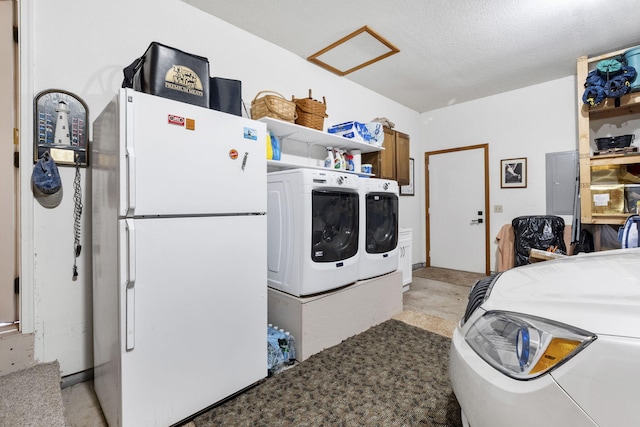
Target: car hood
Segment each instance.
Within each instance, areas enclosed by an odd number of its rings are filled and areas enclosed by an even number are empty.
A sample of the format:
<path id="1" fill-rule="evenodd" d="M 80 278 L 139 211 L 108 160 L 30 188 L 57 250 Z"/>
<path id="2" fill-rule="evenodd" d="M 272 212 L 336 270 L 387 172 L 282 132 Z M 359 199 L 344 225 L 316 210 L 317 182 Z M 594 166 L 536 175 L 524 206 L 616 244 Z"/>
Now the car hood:
<path id="1" fill-rule="evenodd" d="M 592 333 L 640 338 L 640 248 L 616 250 L 579 255 L 518 267 L 505 271 L 496 281 L 487 300 L 481 307 L 486 310 L 500 310 L 518 312 L 546 318 L 584 329 Z"/>

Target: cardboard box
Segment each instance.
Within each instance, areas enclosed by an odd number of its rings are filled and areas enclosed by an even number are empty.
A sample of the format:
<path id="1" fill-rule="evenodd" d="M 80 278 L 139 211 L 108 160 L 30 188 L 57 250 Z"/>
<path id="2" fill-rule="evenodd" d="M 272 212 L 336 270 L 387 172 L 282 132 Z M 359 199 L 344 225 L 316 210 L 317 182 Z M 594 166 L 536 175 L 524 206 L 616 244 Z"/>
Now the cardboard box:
<path id="1" fill-rule="evenodd" d="M 592 213 L 597 214 L 623 214 L 625 205 L 624 190 L 624 184 L 618 184 L 616 185 L 591 185 L 591 193 Z"/>
<path id="2" fill-rule="evenodd" d="M 352 121 L 330 126 L 327 131 L 329 134 L 333 134 L 337 136 L 341 136 L 352 140 L 377 146 L 382 146 L 384 139 L 383 125 L 377 122 L 365 123 L 361 123 Z"/>
<path id="3" fill-rule="evenodd" d="M 638 213 L 637 210 L 638 203 L 640 200 L 640 184 L 626 184 L 624 189 L 625 195 L 625 212 L 634 214 Z"/>
<path id="4" fill-rule="evenodd" d="M 346 138 L 352 139 L 359 142 L 368 143 L 371 137 L 368 130 L 365 125 L 365 124 L 353 121 L 351 121 L 331 126 L 328 129 L 328 133 L 333 134 L 337 136 L 342 136 Z"/>

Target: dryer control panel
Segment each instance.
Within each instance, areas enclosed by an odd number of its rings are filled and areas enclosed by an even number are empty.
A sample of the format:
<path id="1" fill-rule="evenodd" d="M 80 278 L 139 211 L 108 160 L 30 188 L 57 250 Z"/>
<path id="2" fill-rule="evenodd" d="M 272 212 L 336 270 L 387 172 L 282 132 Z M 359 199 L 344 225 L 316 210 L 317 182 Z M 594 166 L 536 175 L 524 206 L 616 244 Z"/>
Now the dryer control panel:
<path id="1" fill-rule="evenodd" d="M 325 186 L 358 189 L 359 187 L 359 177 L 353 174 L 338 172 L 340 171 L 309 170 L 307 177 L 313 184 Z"/>

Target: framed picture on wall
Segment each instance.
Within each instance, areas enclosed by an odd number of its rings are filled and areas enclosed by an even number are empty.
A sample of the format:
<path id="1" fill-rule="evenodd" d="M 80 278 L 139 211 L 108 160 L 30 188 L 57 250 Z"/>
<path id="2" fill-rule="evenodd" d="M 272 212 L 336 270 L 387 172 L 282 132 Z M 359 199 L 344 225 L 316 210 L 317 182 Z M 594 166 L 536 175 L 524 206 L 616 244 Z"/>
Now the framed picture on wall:
<path id="1" fill-rule="evenodd" d="M 410 157 L 409 162 L 409 177 L 410 181 L 408 185 L 400 186 L 400 195 L 414 196 L 414 159 Z"/>
<path id="2" fill-rule="evenodd" d="M 527 188 L 527 158 L 514 158 L 512 159 L 504 159 L 500 161 L 501 188 Z"/>
<path id="3" fill-rule="evenodd" d="M 39 92 L 34 101 L 34 140 L 35 144 L 34 151 L 34 163 L 47 151 L 59 166 L 76 166 L 84 167 L 88 166 L 88 128 L 89 124 L 88 107 L 84 101 L 72 93 L 62 90 L 52 89 Z"/>

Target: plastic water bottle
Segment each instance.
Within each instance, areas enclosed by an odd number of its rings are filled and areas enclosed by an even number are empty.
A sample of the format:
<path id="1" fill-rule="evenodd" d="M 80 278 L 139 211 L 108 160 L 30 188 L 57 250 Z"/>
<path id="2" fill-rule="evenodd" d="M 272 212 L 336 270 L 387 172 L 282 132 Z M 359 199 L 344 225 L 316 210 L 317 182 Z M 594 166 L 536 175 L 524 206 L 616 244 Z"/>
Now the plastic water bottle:
<path id="1" fill-rule="evenodd" d="M 279 330 L 278 338 L 278 342 L 280 346 L 282 353 L 283 358 L 283 362 L 288 362 L 289 358 L 289 343 L 288 338 L 283 329 Z"/>
<path id="2" fill-rule="evenodd" d="M 267 342 L 267 368 L 269 373 L 272 374 L 278 372 L 281 368 L 284 362 L 284 360 L 279 344 L 278 340 L 275 335 L 273 335 L 268 337 Z"/>
<path id="3" fill-rule="evenodd" d="M 285 334 L 287 337 L 289 350 L 289 354 L 288 361 L 285 362 L 289 364 L 290 365 L 294 365 L 296 356 L 295 351 L 295 343 L 294 336 L 289 333 L 291 332 L 286 332 Z"/>
<path id="4" fill-rule="evenodd" d="M 272 146 L 272 159 L 275 160 L 280 160 L 281 158 L 281 149 L 280 140 L 272 133 L 270 133 L 271 140 Z"/>
<path id="5" fill-rule="evenodd" d="M 280 337 L 280 332 L 277 326 L 268 323 L 267 332 L 267 367 L 269 374 L 277 373 L 285 362 L 281 349 L 279 341 Z"/>

